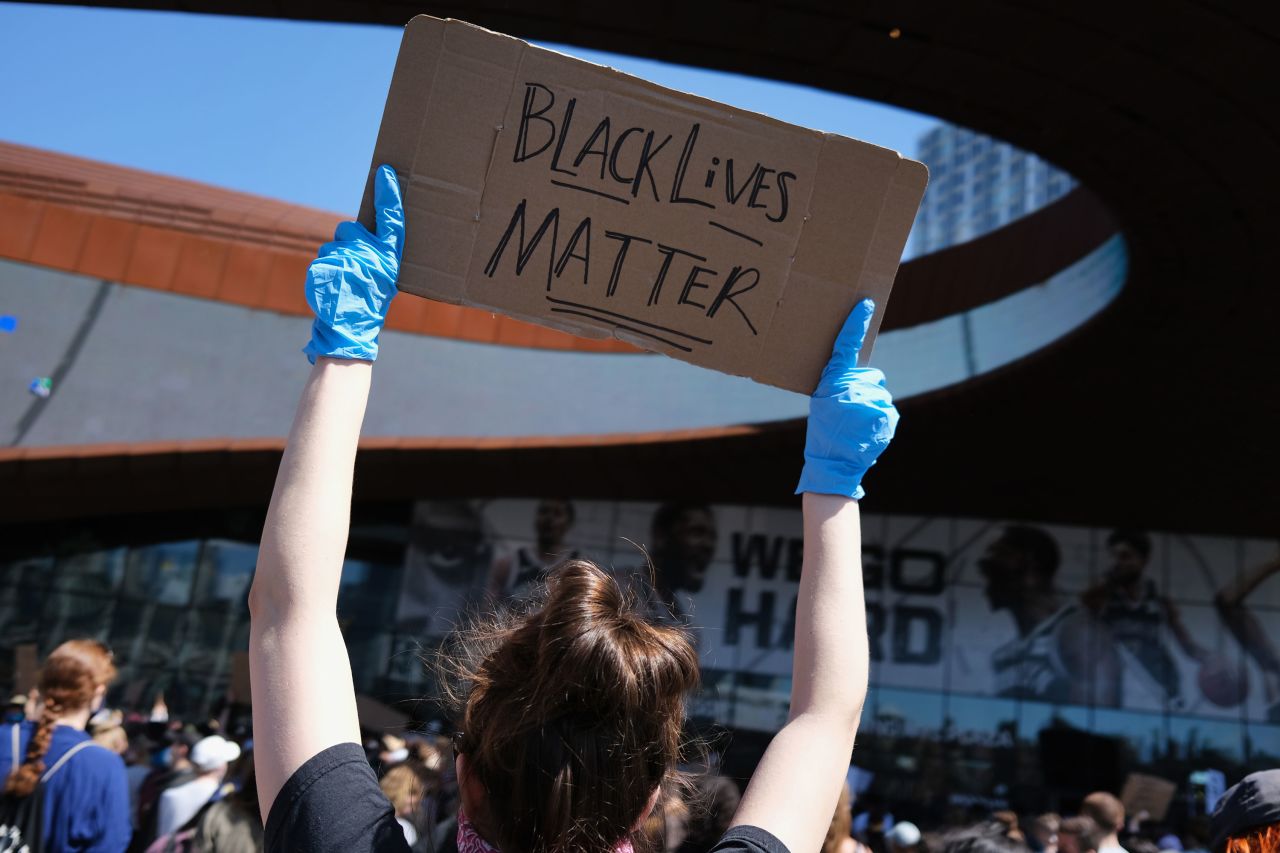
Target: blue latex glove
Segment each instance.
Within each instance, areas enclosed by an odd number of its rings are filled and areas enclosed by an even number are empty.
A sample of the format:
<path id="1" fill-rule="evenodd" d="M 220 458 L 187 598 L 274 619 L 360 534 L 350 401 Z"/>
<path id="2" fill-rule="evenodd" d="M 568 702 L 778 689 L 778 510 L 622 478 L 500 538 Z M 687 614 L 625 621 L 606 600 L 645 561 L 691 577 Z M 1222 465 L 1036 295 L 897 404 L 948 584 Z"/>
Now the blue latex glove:
<path id="1" fill-rule="evenodd" d="M 857 360 L 875 308 L 872 300 L 864 299 L 853 308 L 836 340 L 832 356 L 810 401 L 805 452 L 805 463 L 796 493 L 808 492 L 841 495 L 860 500 L 865 493 L 859 482 L 893 438 L 899 416 L 885 383 L 885 377 L 879 369 L 857 367 Z"/>
<path id="2" fill-rule="evenodd" d="M 404 241 L 404 215 L 399 185 L 393 168 L 383 165 L 377 171 L 374 182 L 374 197 L 376 212 L 376 236 L 358 222 L 348 221 L 337 226 L 334 241 L 324 244 L 307 271 L 306 298 L 316 318 L 313 323 L 311 340 L 303 350 L 312 364 L 320 357 L 375 361 L 378 351 L 378 339 L 389 304 L 397 291 L 396 283 Z"/>

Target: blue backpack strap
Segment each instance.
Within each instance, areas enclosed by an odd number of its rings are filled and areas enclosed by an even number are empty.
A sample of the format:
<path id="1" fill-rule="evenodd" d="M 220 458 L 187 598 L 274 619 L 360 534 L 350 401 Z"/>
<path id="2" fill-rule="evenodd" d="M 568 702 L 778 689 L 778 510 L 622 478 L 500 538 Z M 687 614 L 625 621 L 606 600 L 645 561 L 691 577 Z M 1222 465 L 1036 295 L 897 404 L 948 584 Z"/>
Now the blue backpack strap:
<path id="1" fill-rule="evenodd" d="M 91 739 L 79 742 L 69 749 L 44 773 L 40 779 L 41 783 L 45 783 L 76 754 L 87 748 L 91 748 L 106 749 Z"/>

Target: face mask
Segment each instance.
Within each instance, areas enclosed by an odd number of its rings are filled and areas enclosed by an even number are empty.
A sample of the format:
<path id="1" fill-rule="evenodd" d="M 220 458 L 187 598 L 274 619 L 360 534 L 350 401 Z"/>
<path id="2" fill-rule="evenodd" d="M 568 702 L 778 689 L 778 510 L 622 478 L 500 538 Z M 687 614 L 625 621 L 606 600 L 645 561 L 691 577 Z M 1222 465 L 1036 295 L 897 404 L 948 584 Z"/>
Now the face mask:
<path id="1" fill-rule="evenodd" d="M 158 768 L 166 768 L 172 765 L 172 753 L 171 748 L 167 747 L 153 754 L 152 759 L 152 766 Z"/>

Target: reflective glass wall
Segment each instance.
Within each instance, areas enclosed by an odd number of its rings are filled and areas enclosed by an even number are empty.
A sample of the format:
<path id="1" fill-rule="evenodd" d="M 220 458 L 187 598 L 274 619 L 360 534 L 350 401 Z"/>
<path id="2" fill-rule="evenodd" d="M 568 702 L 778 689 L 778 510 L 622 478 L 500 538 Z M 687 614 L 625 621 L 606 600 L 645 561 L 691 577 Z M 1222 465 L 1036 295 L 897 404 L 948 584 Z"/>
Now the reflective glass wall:
<path id="1" fill-rule="evenodd" d="M 41 657 L 65 639 L 87 636 L 103 641 L 114 651 L 120 672 L 109 701 L 123 707 L 147 708 L 159 693 L 175 714 L 194 718 L 209 713 L 228 700 L 247 702 L 249 697 L 228 696 L 237 658 L 248 649 L 249 618 L 247 597 L 257 558 L 257 541 L 262 521 L 256 513 L 227 513 L 214 516 L 137 519 L 43 531 L 13 531 L 0 562 L 0 683 L 8 684 L 13 677 L 13 649 L 33 644 Z M 340 598 L 340 616 L 361 690 L 376 691 L 386 663 L 386 628 L 400 582 L 406 528 L 403 519 L 390 535 L 378 522 L 353 529 L 351 557 L 345 562 Z"/>
<path id="2" fill-rule="evenodd" d="M 949 518 L 865 515 L 863 563 L 872 658 L 871 689 L 854 758 L 856 772 L 902 811 L 931 821 L 991 807 L 1056 808 L 1093 787 L 1119 787 L 1135 768 L 1181 782 L 1196 770 L 1219 769 L 1229 778 L 1280 762 L 1280 545 L 1274 541 Z M 801 530 L 799 511 L 765 507 L 564 500 L 438 501 L 356 508 L 337 612 L 348 645 L 357 689 L 424 719 L 432 715 L 430 680 L 421 658 L 466 612 L 489 599 L 529 596 L 547 567 L 566 554 L 592 558 L 627 579 L 644 568 L 639 542 L 653 559 L 660 595 L 693 631 L 704 668 L 705 689 L 690 709 L 700 731 L 728 728 L 740 744 L 762 745 L 787 716 Z M 70 636 L 97 637 L 114 648 L 122 670 L 111 701 L 143 709 L 162 691 L 173 713 L 193 718 L 245 697 L 227 696 L 248 642 L 247 595 L 262 518 L 255 511 L 137 519 L 8 532 L 0 559 L 0 649 L 35 645 L 40 655 Z M 0 683 L 11 679 L 14 654 L 0 654 Z"/>

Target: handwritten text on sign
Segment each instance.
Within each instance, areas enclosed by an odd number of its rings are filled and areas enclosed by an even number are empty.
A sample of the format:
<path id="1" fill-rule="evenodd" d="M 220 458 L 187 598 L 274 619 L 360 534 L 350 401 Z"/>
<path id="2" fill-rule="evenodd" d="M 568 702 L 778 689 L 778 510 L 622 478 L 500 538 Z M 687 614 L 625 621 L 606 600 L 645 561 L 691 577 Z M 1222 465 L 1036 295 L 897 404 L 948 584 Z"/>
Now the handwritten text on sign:
<path id="1" fill-rule="evenodd" d="M 683 246 L 650 234 L 629 233 L 587 216 L 564 219 L 561 207 L 531 211 L 528 197 L 520 199 L 489 255 L 483 271 L 488 278 L 511 268 L 519 278 L 529 269 L 545 282 L 551 312 L 585 318 L 653 339 L 687 352 L 712 340 L 616 311 L 610 302 L 629 289 L 642 288 L 643 304 L 650 307 L 673 302 L 709 317 L 737 316 L 753 336 L 760 333 L 749 295 L 760 283 L 761 271 L 748 257 L 764 248 L 763 229 L 752 235 L 742 228 L 742 213 L 735 214 L 735 228 L 716 220 L 714 211 L 729 209 L 759 211 L 760 223 L 784 223 L 792 212 L 797 175 L 775 163 L 745 162 L 699 144 L 701 122 L 691 121 L 681 135 L 617 122 L 610 116 L 575 116 L 579 99 L 559 97 L 549 86 L 530 81 L 525 87 L 518 128 L 509 150 L 498 152 L 523 168 L 544 170 L 550 184 L 625 206 L 635 203 L 694 206 L 708 210 L 706 226 L 737 237 L 748 256 L 712 262 L 693 234 Z M 578 282 L 587 287 L 593 304 L 552 296 L 554 281 Z"/>

